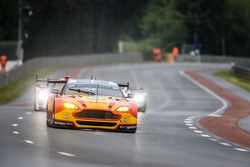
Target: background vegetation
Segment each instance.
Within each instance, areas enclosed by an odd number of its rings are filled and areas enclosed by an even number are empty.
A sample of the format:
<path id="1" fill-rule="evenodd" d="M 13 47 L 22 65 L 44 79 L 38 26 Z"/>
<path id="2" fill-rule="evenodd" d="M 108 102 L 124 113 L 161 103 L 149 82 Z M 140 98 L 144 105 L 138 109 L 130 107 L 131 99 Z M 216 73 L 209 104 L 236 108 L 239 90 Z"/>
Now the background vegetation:
<path id="1" fill-rule="evenodd" d="M 23 27 L 23 35 L 29 33 L 28 39 L 24 38 L 25 58 L 30 58 L 36 56 L 53 56 L 65 54 L 76 54 L 106 52 L 116 52 L 118 40 L 131 41 L 144 49 L 151 49 L 151 47 L 160 47 L 168 51 L 174 46 L 182 47 L 182 44 L 187 44 L 202 43 L 202 53 L 211 54 L 222 54 L 224 40 L 226 54 L 234 56 L 248 56 L 250 52 L 250 0 L 144 0 L 44 0 L 40 1 L 34 0 L 22 0 L 21 7 L 30 5 L 32 9 L 33 15 L 29 17 L 25 8 L 23 8 L 22 17 L 24 22 Z M 0 41 L 17 40 L 18 0 L 0 0 Z"/>
<path id="2" fill-rule="evenodd" d="M 250 81 L 241 77 L 235 75 L 230 71 L 217 71 L 215 74 L 215 75 L 224 79 L 236 85 L 237 85 L 250 92 Z"/>

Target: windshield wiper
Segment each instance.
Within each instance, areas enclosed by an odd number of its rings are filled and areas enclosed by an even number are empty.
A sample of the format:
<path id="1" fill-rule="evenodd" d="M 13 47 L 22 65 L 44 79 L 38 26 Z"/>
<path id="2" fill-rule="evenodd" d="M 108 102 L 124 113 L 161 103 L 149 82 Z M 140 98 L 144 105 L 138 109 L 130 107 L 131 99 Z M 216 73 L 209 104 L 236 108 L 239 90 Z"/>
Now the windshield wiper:
<path id="1" fill-rule="evenodd" d="M 69 90 L 80 92 L 90 95 L 95 95 L 95 93 L 89 91 L 85 91 L 80 89 L 69 88 Z"/>

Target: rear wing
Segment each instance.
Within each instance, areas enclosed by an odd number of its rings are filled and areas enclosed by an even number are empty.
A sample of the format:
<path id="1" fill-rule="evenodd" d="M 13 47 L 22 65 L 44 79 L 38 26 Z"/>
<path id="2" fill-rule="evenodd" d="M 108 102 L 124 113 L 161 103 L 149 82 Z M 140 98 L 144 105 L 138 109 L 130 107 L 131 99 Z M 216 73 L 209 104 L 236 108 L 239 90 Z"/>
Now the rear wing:
<path id="1" fill-rule="evenodd" d="M 118 86 L 121 88 L 126 88 L 128 92 L 129 88 L 130 90 L 130 86 L 129 82 L 125 83 L 118 83 Z"/>
<path id="2" fill-rule="evenodd" d="M 126 83 L 118 83 L 118 86 L 122 88 L 127 88 L 127 92 L 129 90 L 137 91 L 142 90 L 144 89 L 141 87 L 140 88 L 130 87 L 130 83 L 128 82 Z"/>
<path id="3" fill-rule="evenodd" d="M 53 79 L 46 78 L 48 79 L 42 79 L 38 78 L 38 75 L 36 75 L 36 86 L 38 87 L 48 87 L 50 83 L 51 84 L 55 84 L 60 83 L 66 84 L 67 82 L 67 80 L 63 80 Z M 40 83 L 45 83 L 41 86 Z"/>

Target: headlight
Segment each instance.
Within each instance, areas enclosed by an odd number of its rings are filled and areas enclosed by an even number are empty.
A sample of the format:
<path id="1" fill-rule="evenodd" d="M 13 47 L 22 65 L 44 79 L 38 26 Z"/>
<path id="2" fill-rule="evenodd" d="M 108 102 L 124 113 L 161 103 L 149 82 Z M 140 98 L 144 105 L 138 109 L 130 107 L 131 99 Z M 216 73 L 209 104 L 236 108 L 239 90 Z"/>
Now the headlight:
<path id="1" fill-rule="evenodd" d="M 129 107 L 125 106 L 121 106 L 123 107 L 120 107 L 115 111 L 120 112 L 128 112 L 129 111 Z"/>
<path id="2" fill-rule="evenodd" d="M 64 103 L 64 107 L 68 109 L 77 109 L 75 110 L 79 109 L 75 104 L 69 103 Z"/>
<path id="3" fill-rule="evenodd" d="M 38 96 L 39 100 L 47 100 L 48 98 L 48 92 L 43 90 L 41 90 L 40 92 L 39 90 L 39 95 Z"/>
<path id="4" fill-rule="evenodd" d="M 135 100 L 133 101 L 140 102 L 145 101 L 145 95 L 139 94 L 135 94 L 133 98 Z"/>

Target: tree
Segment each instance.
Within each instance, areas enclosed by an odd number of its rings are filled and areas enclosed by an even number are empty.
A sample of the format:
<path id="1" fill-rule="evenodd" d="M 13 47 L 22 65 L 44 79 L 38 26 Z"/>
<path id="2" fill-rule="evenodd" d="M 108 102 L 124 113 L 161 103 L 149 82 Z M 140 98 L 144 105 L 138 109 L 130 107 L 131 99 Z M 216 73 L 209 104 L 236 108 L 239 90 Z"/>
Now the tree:
<path id="1" fill-rule="evenodd" d="M 174 1 L 172 0 L 159 0 L 157 1 L 151 1 L 147 6 L 144 17 L 142 19 L 142 26 L 141 26 L 143 33 L 145 37 L 146 38 L 154 43 L 155 47 L 158 45 L 169 50 L 174 46 L 176 45 L 180 46 L 185 40 L 187 34 L 186 33 L 186 28 L 183 21 L 183 17 L 179 12 L 175 10 Z"/>

